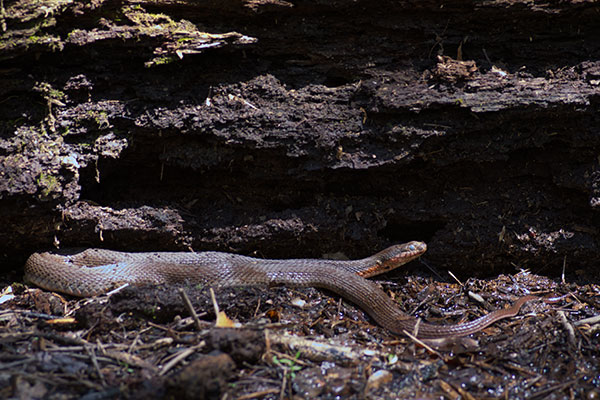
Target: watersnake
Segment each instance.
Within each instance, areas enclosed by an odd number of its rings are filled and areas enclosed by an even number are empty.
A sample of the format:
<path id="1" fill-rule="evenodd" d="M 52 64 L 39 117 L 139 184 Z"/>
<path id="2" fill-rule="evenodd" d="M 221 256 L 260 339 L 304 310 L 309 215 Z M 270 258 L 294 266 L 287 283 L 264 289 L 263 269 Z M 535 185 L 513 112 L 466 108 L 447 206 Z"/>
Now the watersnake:
<path id="1" fill-rule="evenodd" d="M 501 319 L 514 316 L 525 302 L 537 297 L 527 295 L 517 300 L 511 307 L 495 311 L 472 321 L 451 325 L 438 325 L 422 322 L 400 310 L 395 302 L 375 283 L 366 278 L 391 270 L 417 258 L 427 250 L 426 243 L 414 241 L 408 243 L 392 246 L 367 258 L 347 261 L 316 259 L 263 259 L 222 252 L 153 252 L 141 253 L 121 252 L 102 249 L 88 249 L 81 251 L 70 251 L 35 253 L 28 258 L 25 267 L 25 279 L 39 287 L 80 297 L 87 297 L 105 293 L 125 283 L 138 284 L 190 283 L 221 287 L 228 286 L 268 286 L 315 287 L 329 290 L 354 303 L 370 315 L 378 324 L 396 334 L 411 333 L 421 338 L 438 338 L 470 335 Z"/>

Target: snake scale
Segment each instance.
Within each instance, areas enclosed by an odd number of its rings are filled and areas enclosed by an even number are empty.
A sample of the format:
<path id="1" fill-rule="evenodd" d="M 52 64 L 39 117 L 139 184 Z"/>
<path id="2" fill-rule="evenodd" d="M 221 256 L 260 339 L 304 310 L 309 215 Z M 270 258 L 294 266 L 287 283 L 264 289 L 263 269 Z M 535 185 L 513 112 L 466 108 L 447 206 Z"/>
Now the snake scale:
<path id="1" fill-rule="evenodd" d="M 408 243 L 393 246 L 364 259 L 347 261 L 312 259 L 262 259 L 222 252 L 203 252 L 195 253 L 173 252 L 132 253 L 98 249 L 87 249 L 83 251 L 64 251 L 60 254 L 48 252 L 31 254 L 25 265 L 25 279 L 42 288 L 81 297 L 93 296 L 105 293 L 123 284 L 199 283 L 212 286 L 270 286 L 315 287 L 329 290 L 354 303 L 370 315 L 378 324 L 396 334 L 411 333 L 421 338 L 438 338 L 470 335 L 501 319 L 515 316 L 525 302 L 537 297 L 527 295 L 517 300 L 511 307 L 495 311 L 472 321 L 451 325 L 438 325 L 421 322 L 416 318 L 401 311 L 396 303 L 375 283 L 366 278 L 385 272 L 413 260 L 423 254 L 427 248 L 426 243 L 413 241 Z"/>

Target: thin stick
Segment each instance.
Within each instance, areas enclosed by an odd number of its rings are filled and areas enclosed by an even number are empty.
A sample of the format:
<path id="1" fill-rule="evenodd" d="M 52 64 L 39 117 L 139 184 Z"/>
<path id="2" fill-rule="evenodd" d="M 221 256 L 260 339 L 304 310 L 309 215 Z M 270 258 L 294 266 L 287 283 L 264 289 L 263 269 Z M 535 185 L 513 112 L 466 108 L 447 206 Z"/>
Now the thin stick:
<path id="1" fill-rule="evenodd" d="M 204 341 L 198 345 L 181 351 L 173 358 L 166 364 L 164 366 L 161 370 L 158 375 L 163 376 L 178 363 L 192 354 L 198 349 L 204 346 Z"/>
<path id="2" fill-rule="evenodd" d="M 211 300 L 213 304 L 216 317 L 217 316 L 218 316 L 220 311 L 213 288 L 211 287 L 209 290 L 211 296 Z"/>
<path id="3" fill-rule="evenodd" d="M 440 353 L 412 334 L 405 330 L 403 330 L 403 333 L 409 337 L 412 340 L 426 349 L 432 353 L 437 355 L 441 359 L 445 361 L 447 361 L 445 357 Z"/>
<path id="4" fill-rule="evenodd" d="M 100 379 L 101 385 L 106 388 L 106 382 L 103 374 L 99 366 L 95 352 L 92 346 L 90 345 L 86 345 L 84 346 L 83 346 L 88 355 L 89 356 L 93 366 Z"/>
<path id="5" fill-rule="evenodd" d="M 448 269 L 448 274 L 454 279 L 456 280 L 461 287 L 464 286 L 462 282 L 449 270 Z"/>
<path id="6" fill-rule="evenodd" d="M 181 296 L 185 306 L 188 311 L 192 317 L 194 321 L 196 327 L 198 331 L 202 330 L 202 327 L 199 319 L 197 314 L 194 309 L 189 298 L 186 293 L 181 287 L 179 290 L 180 297 Z M 214 296 L 214 294 L 211 288 L 211 295 Z"/>
<path id="7" fill-rule="evenodd" d="M 559 319 L 564 328 L 567 330 L 569 343 L 570 342 L 573 346 L 576 346 L 576 343 L 574 329 L 567 319 L 565 313 L 562 311 L 558 311 L 558 313 Z"/>
<path id="8" fill-rule="evenodd" d="M 106 293 L 106 296 L 111 296 L 111 295 L 120 291 L 124 289 L 124 288 L 129 286 L 129 283 L 126 283 L 122 285 L 113 290 Z"/>

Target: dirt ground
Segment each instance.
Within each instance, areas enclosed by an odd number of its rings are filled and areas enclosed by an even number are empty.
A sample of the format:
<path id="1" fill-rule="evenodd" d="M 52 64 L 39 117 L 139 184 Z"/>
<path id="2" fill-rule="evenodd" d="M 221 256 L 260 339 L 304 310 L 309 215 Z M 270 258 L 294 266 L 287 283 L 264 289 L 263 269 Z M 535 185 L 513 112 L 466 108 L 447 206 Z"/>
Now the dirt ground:
<path id="1" fill-rule="evenodd" d="M 363 312 L 333 296 L 311 289 L 218 288 L 213 302 L 208 290 L 191 287 L 128 287 L 112 295 L 82 300 L 70 299 L 34 288 L 15 287 L 16 296 L 1 310 L 2 332 L 1 396 L 5 398 L 85 398 L 159 398 L 272 399 L 289 398 L 408 399 L 468 398 L 595 399 L 599 394 L 599 337 L 600 286 L 559 283 L 524 271 L 492 280 L 448 284 L 404 273 L 397 283 L 383 281 L 383 285 L 407 312 L 434 323 L 445 324 L 471 319 L 507 305 L 523 294 L 551 295 L 552 303 L 533 301 L 524 306 L 519 316 L 499 322 L 472 337 L 418 342 L 407 337 L 395 336 L 375 325 Z M 237 323 L 238 328 L 215 327 L 214 303 Z M 191 301 L 200 321 L 195 323 L 181 295 L 182 290 Z"/>

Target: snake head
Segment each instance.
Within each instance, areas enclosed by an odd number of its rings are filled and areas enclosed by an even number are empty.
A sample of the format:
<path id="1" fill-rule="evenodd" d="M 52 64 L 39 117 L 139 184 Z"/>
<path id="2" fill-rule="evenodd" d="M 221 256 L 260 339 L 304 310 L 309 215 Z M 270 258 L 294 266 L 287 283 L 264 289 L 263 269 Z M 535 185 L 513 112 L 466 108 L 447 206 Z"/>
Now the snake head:
<path id="1" fill-rule="evenodd" d="M 417 258 L 427 251 L 427 246 L 424 242 L 416 241 L 412 241 L 407 243 L 392 246 L 376 254 L 371 257 L 373 263 L 372 267 L 364 270 L 358 274 L 364 277 L 370 277 L 392 270 Z"/>

